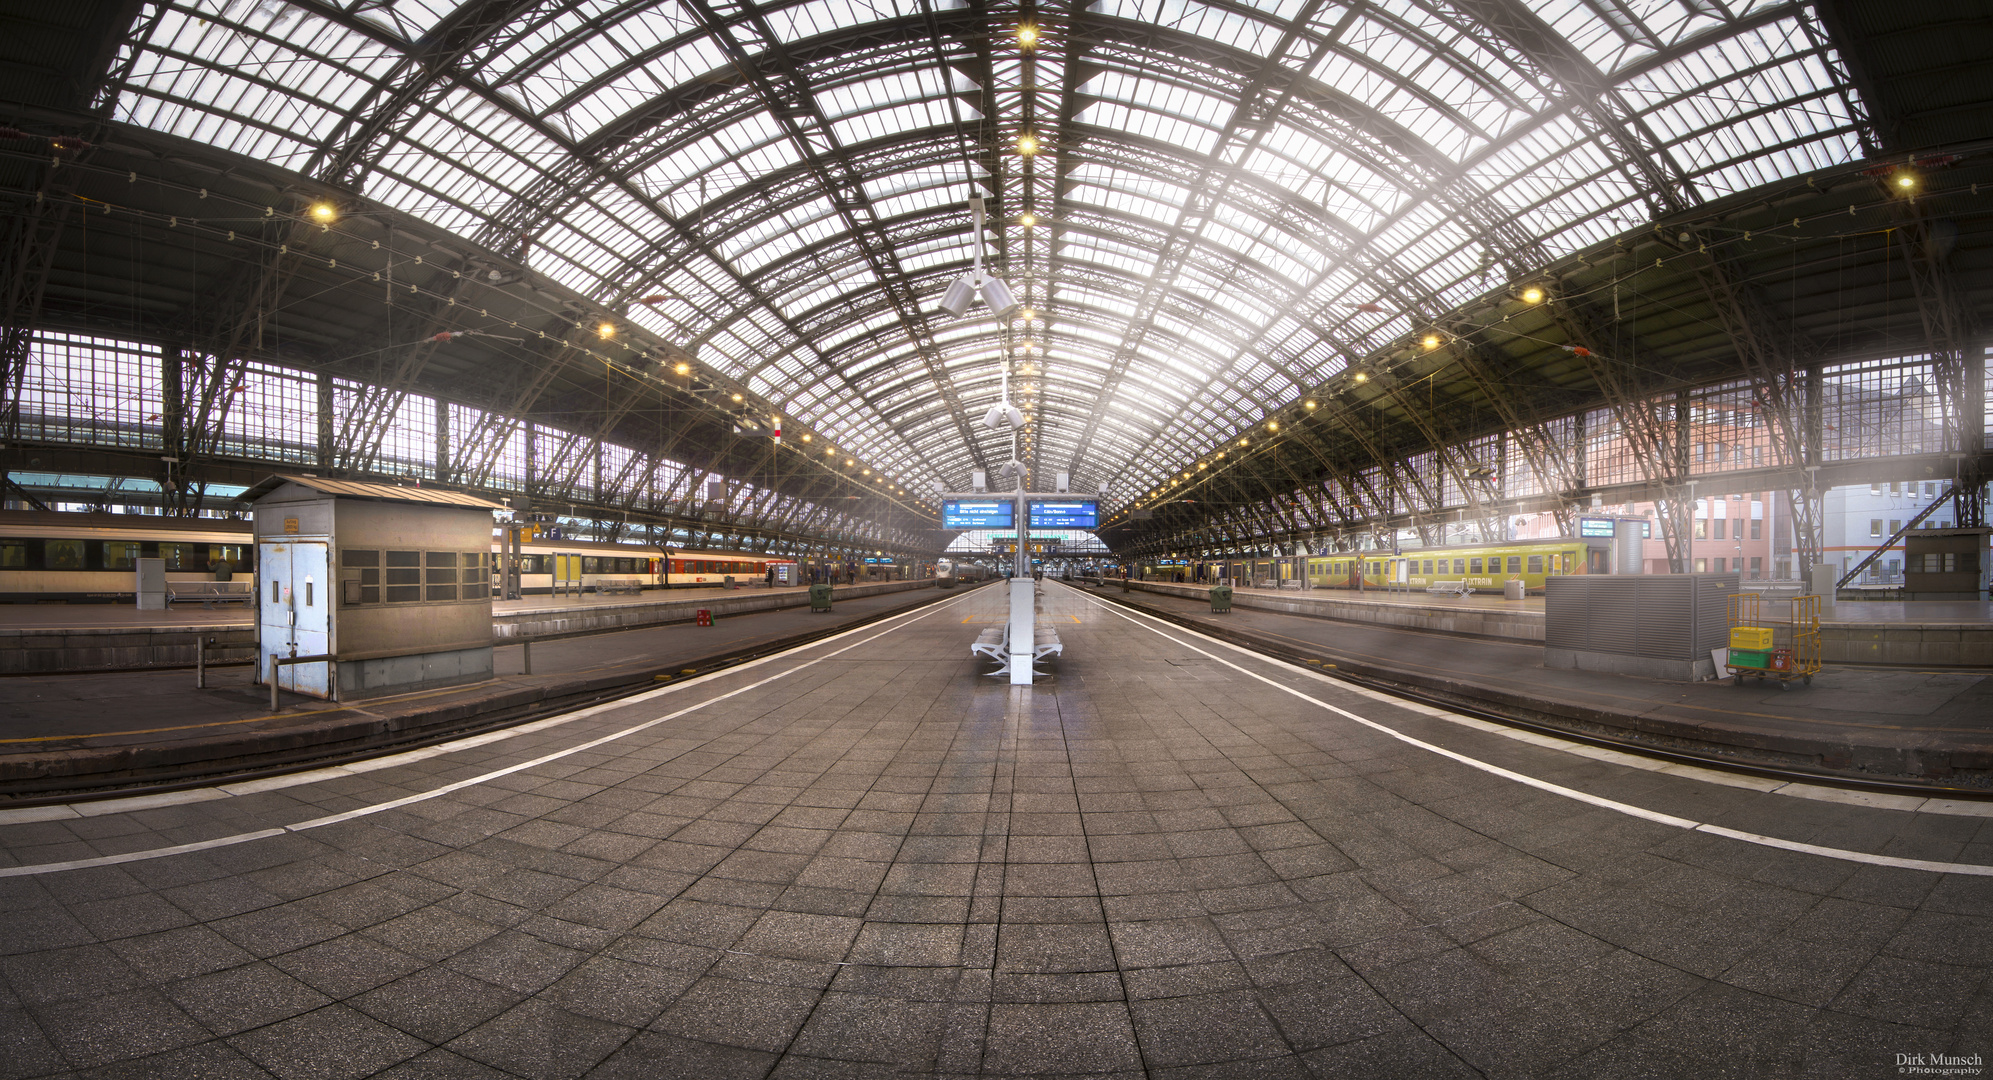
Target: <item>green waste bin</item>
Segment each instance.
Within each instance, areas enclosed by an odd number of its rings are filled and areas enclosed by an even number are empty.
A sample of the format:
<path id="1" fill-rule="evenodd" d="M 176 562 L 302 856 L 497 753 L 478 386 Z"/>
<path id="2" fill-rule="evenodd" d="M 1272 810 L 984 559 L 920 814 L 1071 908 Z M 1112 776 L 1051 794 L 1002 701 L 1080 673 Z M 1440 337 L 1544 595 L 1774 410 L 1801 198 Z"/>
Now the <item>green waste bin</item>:
<path id="1" fill-rule="evenodd" d="M 810 585 L 809 591 L 811 610 L 815 612 L 831 612 L 832 588 L 827 582 Z"/>
<path id="2" fill-rule="evenodd" d="M 1210 588 L 1209 595 L 1211 609 L 1212 613 L 1229 613 L 1232 607 L 1233 591 L 1229 585 L 1215 585 Z"/>

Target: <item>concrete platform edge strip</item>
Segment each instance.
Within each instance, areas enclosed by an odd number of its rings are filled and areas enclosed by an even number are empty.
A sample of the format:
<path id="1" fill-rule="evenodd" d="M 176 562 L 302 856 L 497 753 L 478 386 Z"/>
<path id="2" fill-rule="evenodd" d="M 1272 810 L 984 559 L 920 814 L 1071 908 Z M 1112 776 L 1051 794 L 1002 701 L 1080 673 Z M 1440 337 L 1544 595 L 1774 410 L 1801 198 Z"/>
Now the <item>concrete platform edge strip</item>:
<path id="1" fill-rule="evenodd" d="M 1649 810 L 1531 777 L 1412 737 L 1285 685 L 1173 636 L 1140 619 L 1087 597 L 1089 603 L 1253 679 L 1405 743 L 1493 775 L 1594 806 L 1687 831 L 1707 833 L 1754 844 L 1866 864 L 1931 872 L 1993 877 L 1993 866 L 1902 858 L 1820 846 L 1742 831 Z M 1248 652 L 1256 659 L 1305 674 L 1313 674 L 1298 666 Z M 1233 648 L 1240 648 L 1197 633 L 1199 638 Z M 1189 634 L 1196 633 L 1165 623 L 1174 632 Z"/>
<path id="2" fill-rule="evenodd" d="M 867 630 L 878 629 L 874 623 L 685 682 L 508 729 L 370 761 L 232 785 L 85 804 L 87 813 L 73 804 L 0 811 L 0 825 L 133 811 L 186 802 L 207 801 L 327 780 L 364 771 L 372 771 L 572 723 L 608 710 L 628 707 L 757 666 Z M 636 734 L 814 666 L 902 627 L 888 626 L 873 635 L 767 677 L 644 722 L 540 757 L 394 800 L 282 826 L 167 847 L 54 863 L 0 868 L 0 879 L 128 863 L 229 846 L 343 822 L 428 800 L 561 759 Z M 890 623 L 912 615 L 909 624 L 950 606 L 974 593 L 883 620 Z"/>

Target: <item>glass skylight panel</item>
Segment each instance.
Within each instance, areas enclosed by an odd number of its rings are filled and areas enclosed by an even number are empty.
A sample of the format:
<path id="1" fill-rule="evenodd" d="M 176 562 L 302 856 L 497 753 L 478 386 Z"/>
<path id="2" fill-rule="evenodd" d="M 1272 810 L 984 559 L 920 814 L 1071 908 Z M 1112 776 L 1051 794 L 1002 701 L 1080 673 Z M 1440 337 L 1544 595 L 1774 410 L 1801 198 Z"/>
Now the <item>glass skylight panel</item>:
<path id="1" fill-rule="evenodd" d="M 1114 131 L 1133 134 L 1186 150 L 1195 155 L 1208 154 L 1217 139 L 1217 132 L 1208 127 L 1143 108 L 1135 108 L 1116 102 L 1100 102 L 1083 109 L 1075 118 L 1075 123 L 1093 125 Z"/>
<path id="2" fill-rule="evenodd" d="M 765 16 L 778 38 L 784 42 L 792 42 L 805 38 L 895 17 L 909 13 L 907 0 L 807 0 L 803 3 L 765 10 Z"/>

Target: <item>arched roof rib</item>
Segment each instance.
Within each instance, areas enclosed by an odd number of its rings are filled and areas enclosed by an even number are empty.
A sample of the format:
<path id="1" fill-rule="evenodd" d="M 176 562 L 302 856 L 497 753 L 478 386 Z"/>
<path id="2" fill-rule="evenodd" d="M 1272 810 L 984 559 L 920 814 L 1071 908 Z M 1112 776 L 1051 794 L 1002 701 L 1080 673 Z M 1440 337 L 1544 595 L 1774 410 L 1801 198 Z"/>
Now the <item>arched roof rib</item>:
<path id="1" fill-rule="evenodd" d="M 961 486 L 967 469 L 1008 449 L 966 424 L 970 393 L 991 393 L 967 358 L 1002 354 L 1001 327 L 933 315 L 932 300 L 970 261 L 962 197 L 993 195 L 997 268 L 1044 312 L 1032 466 L 1144 488 L 1303 388 L 1479 294 L 1664 211 L 1859 154 L 1863 108 L 1807 4 L 1663 0 L 1642 6 L 1459 0 L 1246 4 L 1109 0 L 1082 11 L 1038 12 L 1046 36 L 1032 58 L 992 43 L 1022 11 L 1006 4 L 940 11 L 924 0 L 853 5 L 823 0 L 718 9 L 700 0 L 607 4 L 439 1 L 425 26 L 378 5 L 304 0 L 284 7 L 162 5 L 118 94 L 118 116 L 287 163 L 463 233 L 558 279 L 838 436 L 841 444 L 920 485 Z M 1048 151 L 1028 167 L 1006 152 L 1028 116 Z M 1034 233 L 1015 224 L 1026 207 L 1046 220 Z M 844 323 L 880 322 L 840 337 Z"/>

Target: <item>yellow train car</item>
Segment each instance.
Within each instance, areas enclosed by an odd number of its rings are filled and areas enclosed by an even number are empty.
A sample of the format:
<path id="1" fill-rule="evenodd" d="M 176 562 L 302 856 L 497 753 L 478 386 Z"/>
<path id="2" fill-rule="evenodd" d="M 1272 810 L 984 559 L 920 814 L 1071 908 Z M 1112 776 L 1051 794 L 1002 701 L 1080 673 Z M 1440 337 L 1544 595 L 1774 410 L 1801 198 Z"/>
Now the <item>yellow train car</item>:
<path id="1" fill-rule="evenodd" d="M 1439 584 L 1459 583 L 1478 592 L 1500 592 L 1509 580 L 1521 579 L 1527 593 L 1541 594 L 1550 577 L 1605 572 L 1608 540 L 1563 537 L 1535 540 L 1427 548 L 1400 552 L 1351 552 L 1306 558 L 1308 587 L 1320 589 L 1380 589 L 1392 586 L 1420 590 Z"/>

